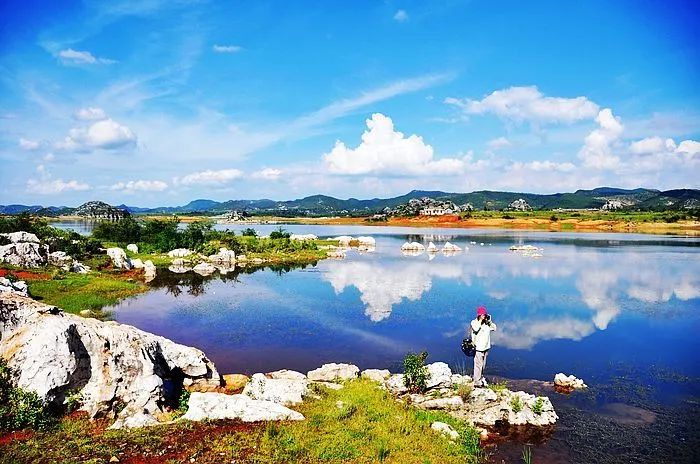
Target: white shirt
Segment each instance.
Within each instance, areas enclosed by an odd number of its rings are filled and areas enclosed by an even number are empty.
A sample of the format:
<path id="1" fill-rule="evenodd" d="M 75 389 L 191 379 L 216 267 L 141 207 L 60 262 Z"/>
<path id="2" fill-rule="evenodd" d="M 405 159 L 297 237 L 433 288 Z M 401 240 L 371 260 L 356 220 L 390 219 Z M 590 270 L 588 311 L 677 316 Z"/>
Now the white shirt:
<path id="1" fill-rule="evenodd" d="M 477 319 L 473 319 L 470 324 L 471 328 L 471 337 L 477 351 L 485 351 L 490 349 L 491 345 L 490 339 L 492 331 L 496 331 L 497 327 L 493 320 L 490 324 L 483 324 Z"/>

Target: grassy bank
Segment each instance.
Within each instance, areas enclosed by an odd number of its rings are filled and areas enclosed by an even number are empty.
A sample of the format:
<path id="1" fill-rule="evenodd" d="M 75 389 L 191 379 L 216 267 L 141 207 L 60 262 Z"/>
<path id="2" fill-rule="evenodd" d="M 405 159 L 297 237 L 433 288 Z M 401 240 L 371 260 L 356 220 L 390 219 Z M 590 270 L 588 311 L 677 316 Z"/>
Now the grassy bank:
<path id="1" fill-rule="evenodd" d="M 474 463 L 480 460 L 478 433 L 461 422 L 444 413 L 420 411 L 395 401 L 383 390 L 365 379 L 347 383 L 341 391 L 321 390 L 319 399 L 308 401 L 297 409 L 307 418 L 303 421 L 286 423 L 246 424 L 230 421 L 199 423 L 185 422 L 131 431 L 107 431 L 105 422 L 91 422 L 85 418 L 73 416 L 63 419 L 54 430 L 0 437 L 0 463 L 32 462 L 36 463 L 73 462 L 104 463 L 114 456 L 121 462 L 173 463 L 178 462 L 216 463 L 225 462 L 268 463 L 335 463 L 344 462 L 367 463 Z M 430 424 L 437 420 L 449 423 L 461 433 L 461 438 L 455 443 L 430 430 Z"/>

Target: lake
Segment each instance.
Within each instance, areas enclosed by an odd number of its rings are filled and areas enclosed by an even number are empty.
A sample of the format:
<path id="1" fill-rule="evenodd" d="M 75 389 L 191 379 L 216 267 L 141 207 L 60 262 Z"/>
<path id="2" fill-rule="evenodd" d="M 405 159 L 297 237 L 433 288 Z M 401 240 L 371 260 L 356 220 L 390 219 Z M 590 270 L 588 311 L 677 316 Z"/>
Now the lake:
<path id="1" fill-rule="evenodd" d="M 349 252 L 345 260 L 325 260 L 307 267 L 248 270 L 206 279 L 195 274 L 175 275 L 163 270 L 152 284 L 153 290 L 110 308 L 117 320 L 204 350 L 222 372 L 255 373 L 287 368 L 304 372 L 327 362 L 351 362 L 363 368 L 386 368 L 400 372 L 403 356 L 409 351 L 429 351 L 428 361 L 446 361 L 457 371 L 472 369 L 458 347 L 477 305 L 486 305 L 497 325 L 486 376 L 511 379 L 550 396 L 561 418 L 555 429 L 536 435 L 504 430 L 507 439 L 490 445 L 493 462 L 519 462 L 523 443 L 532 444 L 535 461 L 550 462 L 698 462 L 700 348 L 700 240 L 696 238 L 628 234 L 574 233 L 498 230 L 429 229 L 347 226 L 284 226 L 294 233 L 313 233 L 320 236 L 372 235 L 378 244 L 374 253 Z M 555 393 L 546 384 L 516 379 L 551 381 L 558 371 L 582 377 L 591 388 L 568 396 Z M 399 249 L 406 240 L 442 245 L 448 240 L 465 250 L 452 256 L 441 254 L 404 256 Z M 512 244 L 530 244 L 543 248 L 539 259 L 508 250 Z M 264 234 L 278 226 L 253 226 Z"/>

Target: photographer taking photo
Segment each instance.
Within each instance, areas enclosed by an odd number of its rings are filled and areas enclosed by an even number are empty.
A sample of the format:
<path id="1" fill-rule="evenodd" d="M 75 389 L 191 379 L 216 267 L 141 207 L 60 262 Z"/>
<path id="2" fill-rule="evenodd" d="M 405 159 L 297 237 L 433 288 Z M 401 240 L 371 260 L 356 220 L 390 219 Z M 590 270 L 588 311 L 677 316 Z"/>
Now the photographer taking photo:
<path id="1" fill-rule="evenodd" d="M 476 352 L 474 358 L 474 370 L 473 375 L 474 387 L 485 387 L 489 385 L 483 375 L 486 365 L 486 359 L 491 346 L 491 332 L 496 330 L 497 326 L 491 319 L 491 317 L 484 306 L 477 307 L 477 318 L 470 322 L 471 338 L 475 346 Z"/>

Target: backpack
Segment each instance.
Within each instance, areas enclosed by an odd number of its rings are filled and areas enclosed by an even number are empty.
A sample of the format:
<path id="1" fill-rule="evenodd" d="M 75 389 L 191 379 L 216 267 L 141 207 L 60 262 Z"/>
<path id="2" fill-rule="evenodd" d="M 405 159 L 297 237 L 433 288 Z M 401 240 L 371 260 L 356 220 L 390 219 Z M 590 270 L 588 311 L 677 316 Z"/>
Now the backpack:
<path id="1" fill-rule="evenodd" d="M 475 344 L 473 342 L 471 338 L 464 338 L 461 343 L 461 348 L 464 354 L 468 357 L 474 357 L 476 352 Z"/>

